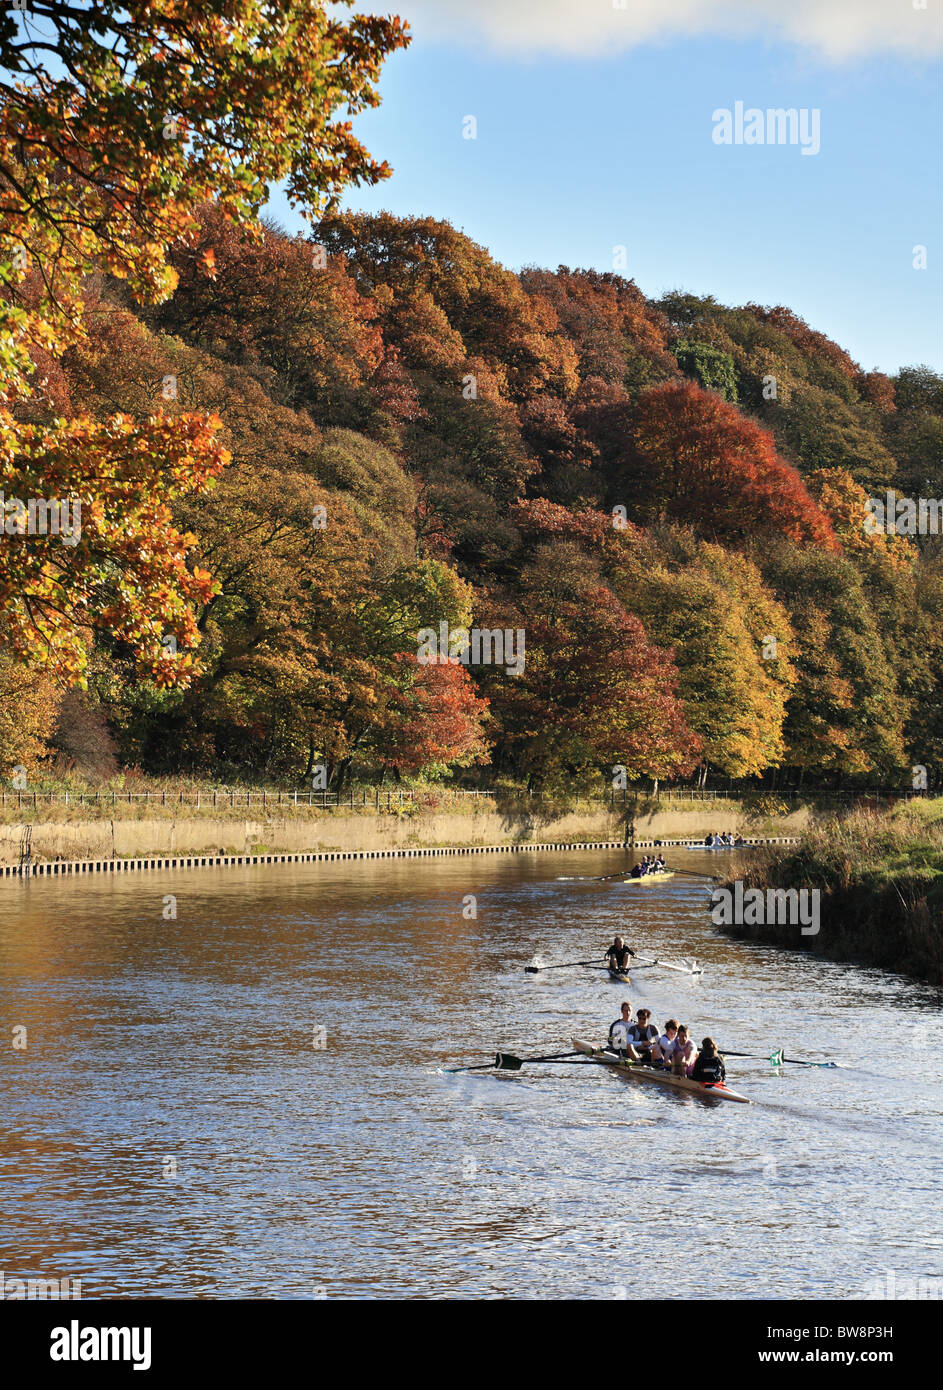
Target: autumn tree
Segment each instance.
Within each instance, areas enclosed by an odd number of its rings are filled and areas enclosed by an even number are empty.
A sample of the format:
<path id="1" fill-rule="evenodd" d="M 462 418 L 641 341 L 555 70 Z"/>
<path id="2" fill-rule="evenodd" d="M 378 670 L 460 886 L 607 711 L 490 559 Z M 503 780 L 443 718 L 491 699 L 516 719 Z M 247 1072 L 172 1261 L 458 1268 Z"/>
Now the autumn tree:
<path id="1" fill-rule="evenodd" d="M 203 488 L 226 461 L 207 421 L 64 421 L 42 427 L 18 422 L 16 407 L 28 397 L 35 353 L 55 357 L 82 336 L 82 280 L 93 271 L 123 279 L 138 302 L 158 301 L 174 289 L 168 249 L 196 235 L 198 209 L 212 199 L 238 221 L 249 222 L 264 204 L 271 183 L 286 179 L 290 198 L 318 214 L 349 181 L 375 182 L 386 174 L 353 135 L 347 116 L 377 102 L 375 84 L 384 55 L 406 41 L 400 21 L 354 16 L 347 24 L 318 0 L 289 0 L 277 8 L 252 0 L 231 4 L 133 0 L 84 8 L 51 0 L 36 0 L 27 17 L 8 7 L 0 19 L 0 237 L 0 480 L 16 498 L 78 498 L 89 521 L 77 546 L 61 555 L 27 542 L 0 549 L 0 609 L 17 658 L 56 663 L 69 677 L 81 677 L 88 629 L 112 624 L 154 676 L 161 632 L 170 629 L 179 653 L 166 652 L 159 677 L 184 684 L 191 673 L 186 645 L 195 632 L 183 610 L 200 596 L 201 579 L 186 572 L 187 539 L 172 526 L 166 502 L 181 488 Z"/>
<path id="2" fill-rule="evenodd" d="M 756 566 L 746 557 L 675 529 L 662 529 L 654 533 L 620 533 L 610 565 L 614 587 L 627 608 L 673 650 L 678 669 L 677 693 L 687 722 L 703 743 L 703 768 L 712 767 L 732 778 L 753 777 L 782 762 L 786 751 L 784 727 L 788 697 L 795 683 L 793 630 L 787 610 L 766 587 Z"/>
<path id="3" fill-rule="evenodd" d="M 502 626 L 522 627 L 525 633 L 525 667 L 520 676 L 485 668 L 486 687 L 500 731 L 496 739 L 498 760 L 540 786 L 593 769 L 611 774 L 612 766 L 623 765 L 630 779 L 675 777 L 693 769 L 699 759 L 700 741 L 686 723 L 677 696 L 677 673 L 670 651 L 652 644 L 643 625 L 595 575 L 581 548 L 561 539 L 538 546 L 528 567 L 523 596 L 515 610 L 493 609 Z"/>
<path id="4" fill-rule="evenodd" d="M 854 403 L 850 403 L 819 387 L 807 386 L 796 391 L 793 399 L 787 405 L 773 404 L 768 412 L 770 425 L 776 432 L 782 444 L 804 473 L 824 469 L 840 468 L 850 473 L 856 482 L 873 491 L 894 485 L 897 469 L 895 459 L 887 447 L 871 410 Z"/>
<path id="5" fill-rule="evenodd" d="M 7 782 L 18 767 L 30 782 L 39 775 L 50 749 L 50 742 L 55 730 L 63 693 L 46 673 L 35 671 L 25 672 L 8 654 L 0 652 L 0 776 Z"/>
<path id="6" fill-rule="evenodd" d="M 357 409 L 352 400 L 375 374 L 385 356 L 380 334 L 373 322 L 377 307 L 358 293 L 342 257 L 329 257 L 313 239 L 286 235 L 267 225 L 261 229 L 240 227 L 215 204 L 200 210 L 197 233 L 191 244 L 176 246 L 170 259 L 179 279 L 175 293 L 152 314 L 155 327 L 248 368 L 269 369 L 263 379 L 270 394 L 285 404 L 309 409 L 321 423 L 346 422 Z"/>
<path id="7" fill-rule="evenodd" d="M 788 611 L 796 642 L 790 655 L 798 677 L 787 706 L 785 764 L 797 769 L 856 776 L 870 774 L 893 777 L 905 761 L 904 724 L 907 714 L 895 676 L 895 664 L 889 648 L 898 639 L 894 631 L 883 633 L 859 571 L 849 559 L 820 549 L 801 549 L 782 542 L 768 544 L 755 555 L 765 580 Z"/>
<path id="8" fill-rule="evenodd" d="M 613 500 L 630 502 L 639 518 L 693 523 L 707 534 L 737 542 L 761 533 L 784 535 L 795 543 L 837 548 L 830 522 L 813 501 L 796 470 L 779 457 L 771 434 L 740 414 L 734 406 L 692 384 L 667 383 L 647 390 L 638 401 L 631 444 L 623 455 L 612 481 Z"/>
<path id="9" fill-rule="evenodd" d="M 403 655 L 401 679 L 389 700 L 385 725 L 377 742 L 377 758 L 383 767 L 392 768 L 396 774 L 443 771 L 449 767 L 463 767 L 487 760 L 488 745 L 483 724 L 489 704 L 477 694 L 467 668 L 458 663 L 447 661 L 417 665 L 414 652 Z"/>
<path id="10" fill-rule="evenodd" d="M 822 469 L 810 473 L 806 480 L 810 492 L 832 523 L 836 536 L 846 554 L 860 556 L 881 556 L 894 566 L 909 569 L 916 560 L 916 548 L 910 540 L 891 531 L 868 511 L 869 494 L 845 469 Z M 875 499 L 885 504 L 882 496 Z"/>
<path id="11" fill-rule="evenodd" d="M 521 272 L 521 283 L 533 300 L 547 303 L 578 354 L 579 379 L 594 377 L 631 391 L 677 375 L 677 366 L 668 348 L 668 324 L 661 312 L 648 302 L 634 282 L 610 271 L 575 270 L 561 264 L 555 272 L 529 267 Z"/>
<path id="12" fill-rule="evenodd" d="M 374 216 L 350 213 L 327 217 L 320 222 L 317 234 L 332 254 L 345 255 L 359 288 L 380 303 L 385 338 L 401 350 L 406 364 L 436 373 L 448 367 L 458 381 L 463 359 L 479 359 L 494 376 L 501 396 L 517 402 L 542 391 L 566 395 L 577 386 L 575 355 L 567 339 L 560 334 L 556 315 L 549 304 L 532 300 L 514 274 L 497 264 L 485 250 L 447 223 L 430 218 L 398 218 L 386 212 Z"/>

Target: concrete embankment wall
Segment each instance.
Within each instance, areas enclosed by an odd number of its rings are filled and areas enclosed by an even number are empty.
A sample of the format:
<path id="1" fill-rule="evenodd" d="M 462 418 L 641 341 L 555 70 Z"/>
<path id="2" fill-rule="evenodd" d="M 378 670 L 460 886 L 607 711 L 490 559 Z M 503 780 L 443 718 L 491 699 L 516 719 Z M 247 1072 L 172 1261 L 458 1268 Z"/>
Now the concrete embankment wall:
<path id="1" fill-rule="evenodd" d="M 700 839 L 711 830 L 734 830 L 745 837 L 794 836 L 806 828 L 809 813 L 806 809 L 758 824 L 737 807 L 724 803 L 721 810 L 711 805 L 691 810 L 662 810 L 627 821 L 621 810 L 575 811 L 550 818 L 485 810 L 470 813 L 424 812 L 416 817 L 332 812 L 301 818 L 238 819 L 204 815 L 156 819 L 82 819 L 32 822 L 30 850 L 32 862 L 193 857 L 235 857 L 252 855 L 397 850 L 447 846 L 493 846 L 529 843 L 555 844 L 624 843 L 628 834 L 640 847 L 656 839 Z M 19 865 L 24 845 L 24 824 L 0 825 L 0 866 Z"/>
<path id="2" fill-rule="evenodd" d="M 346 815 L 336 812 L 310 819 L 233 820 L 209 816 L 148 820 L 126 819 L 33 823 L 30 848 L 33 861 L 194 856 L 246 856 L 260 851 L 290 854 L 330 851 L 381 850 L 452 845 L 463 846 L 537 841 L 545 842 L 624 841 L 625 832 L 621 817 L 607 812 L 566 814 L 549 820 L 526 817 L 509 817 L 491 811 L 471 814 L 430 813 L 411 818 L 381 815 Z M 0 825 L 0 865 L 20 864 L 24 825 Z"/>

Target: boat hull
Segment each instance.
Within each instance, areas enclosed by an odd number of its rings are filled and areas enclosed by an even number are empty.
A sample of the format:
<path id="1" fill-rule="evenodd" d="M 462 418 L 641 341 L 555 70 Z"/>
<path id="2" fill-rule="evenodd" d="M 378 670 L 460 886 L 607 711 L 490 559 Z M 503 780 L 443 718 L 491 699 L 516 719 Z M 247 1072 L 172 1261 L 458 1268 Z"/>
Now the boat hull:
<path id="1" fill-rule="evenodd" d="M 626 985 L 632 985 L 631 977 L 626 973 L 609 968 L 608 972 L 611 980 L 618 983 Z"/>
<path id="2" fill-rule="evenodd" d="M 646 1081 L 666 1089 L 682 1091 L 699 1096 L 707 1100 L 726 1100 L 750 1104 L 749 1098 L 732 1090 L 723 1083 L 710 1086 L 686 1077 L 680 1077 L 623 1059 L 574 1037 L 572 1041 L 574 1049 L 600 1061 L 632 1079 Z"/>
<path id="3" fill-rule="evenodd" d="M 623 880 L 623 884 L 646 884 L 658 882 L 663 882 L 671 879 L 675 876 L 674 871 L 667 871 L 642 876 L 637 878 L 629 877 Z"/>

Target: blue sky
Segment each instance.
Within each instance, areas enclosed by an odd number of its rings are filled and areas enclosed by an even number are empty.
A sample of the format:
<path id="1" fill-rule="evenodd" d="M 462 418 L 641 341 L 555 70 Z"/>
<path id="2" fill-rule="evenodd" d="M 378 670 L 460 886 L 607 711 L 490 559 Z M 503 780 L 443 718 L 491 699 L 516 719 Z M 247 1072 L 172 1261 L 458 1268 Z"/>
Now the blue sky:
<path id="1" fill-rule="evenodd" d="M 877 36 L 864 54 L 836 56 L 814 45 L 760 34 L 655 35 L 614 47 L 602 36 L 581 56 L 569 56 L 567 35 L 513 37 L 472 29 L 474 5 L 451 11 L 452 23 L 430 30 L 421 9 L 413 44 L 387 61 L 381 81 L 382 107 L 357 119 L 357 131 L 373 154 L 392 163 L 393 177 L 376 189 L 351 190 L 346 207 L 447 218 L 513 269 L 526 264 L 613 267 L 613 246 L 627 247 L 627 273 L 650 296 L 677 287 L 732 303 L 784 303 L 842 344 L 865 367 L 892 371 L 907 363 L 926 362 L 943 373 L 941 278 L 943 259 L 943 97 L 940 57 L 910 55 Z M 749 106 L 815 108 L 821 112 L 821 151 L 808 157 L 796 146 L 718 146 L 712 141 L 713 112 L 739 102 Z M 277 194 L 269 211 L 286 228 L 304 225 Z M 478 139 L 462 139 L 463 117 L 477 117 Z M 914 246 L 927 246 L 927 270 L 913 269 Z M 558 22 L 563 0 L 550 0 Z M 410 19 L 408 0 L 398 7 Z"/>

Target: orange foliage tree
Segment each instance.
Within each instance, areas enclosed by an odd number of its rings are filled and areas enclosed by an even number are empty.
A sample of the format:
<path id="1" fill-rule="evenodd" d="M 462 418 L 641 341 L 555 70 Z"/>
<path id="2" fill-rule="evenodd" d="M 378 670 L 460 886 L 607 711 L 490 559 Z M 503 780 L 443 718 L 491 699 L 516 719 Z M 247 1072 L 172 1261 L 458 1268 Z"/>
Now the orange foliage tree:
<path id="1" fill-rule="evenodd" d="M 739 413 L 734 406 L 690 383 L 666 383 L 644 392 L 637 406 L 634 439 L 635 453 L 627 479 L 643 514 L 652 519 L 685 521 L 710 534 L 738 542 L 764 532 L 778 534 L 797 544 L 814 544 L 833 551 L 839 549 L 830 520 L 815 503 L 797 471 L 777 455 L 773 435 Z"/>
<path id="2" fill-rule="evenodd" d="M 104 0 L 92 7 L 36 0 L 25 17 L 7 6 L 0 19 L 0 173 L 0 481 L 14 499 L 79 499 L 84 513 L 79 544 L 58 552 L 26 535 L 0 547 L 0 614 L 18 657 L 55 664 L 69 679 L 81 678 L 88 626 L 106 625 L 140 654 L 141 664 L 156 679 L 186 684 L 193 666 L 183 646 L 196 636 L 184 607 L 200 595 L 203 578 L 186 570 L 187 539 L 173 528 L 165 502 L 183 487 L 202 489 L 226 461 L 210 423 L 161 420 L 24 424 L 18 410 L 29 395 L 34 362 L 56 356 L 82 336 L 81 285 L 92 270 L 122 278 L 138 301 L 159 301 L 176 282 L 168 248 L 197 234 L 197 210 L 213 197 L 236 220 L 248 221 L 260 210 L 272 182 L 286 179 L 290 198 L 319 213 L 349 180 L 375 182 L 387 173 L 355 139 L 346 115 L 378 102 L 374 86 L 384 55 L 407 41 L 401 21 L 354 15 L 347 24 L 319 0 L 288 0 L 276 7 L 258 0 Z M 156 644 L 165 630 L 179 640 L 179 651 L 158 664 Z"/>
<path id="3" fill-rule="evenodd" d="M 405 654 L 402 660 L 402 686 L 389 702 L 388 720 L 380 745 L 380 759 L 398 772 L 417 772 L 434 764 L 464 766 L 476 761 L 485 761 L 487 750 L 482 724 L 488 708 L 488 701 L 479 697 L 465 667 L 443 660 L 425 665 L 417 664 L 415 654 Z"/>

